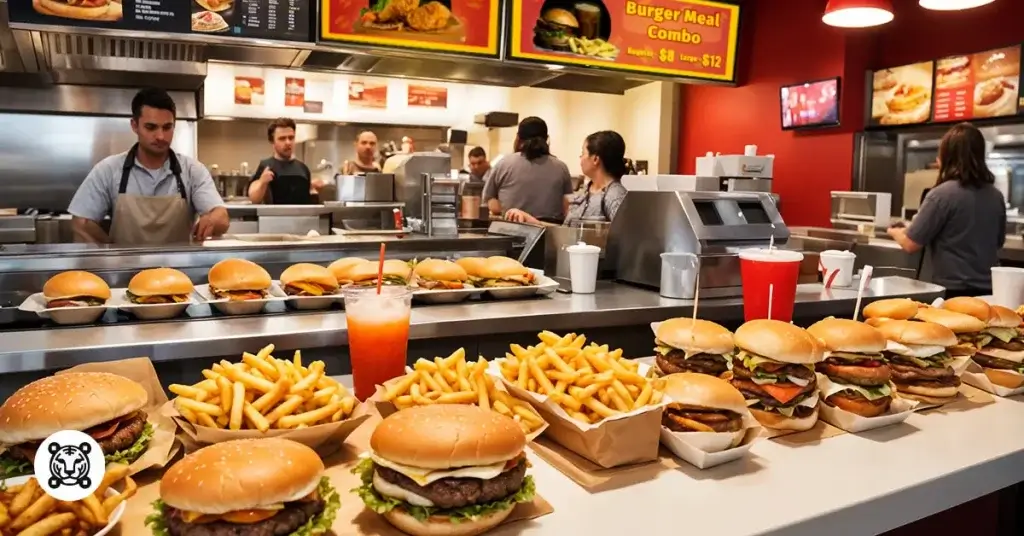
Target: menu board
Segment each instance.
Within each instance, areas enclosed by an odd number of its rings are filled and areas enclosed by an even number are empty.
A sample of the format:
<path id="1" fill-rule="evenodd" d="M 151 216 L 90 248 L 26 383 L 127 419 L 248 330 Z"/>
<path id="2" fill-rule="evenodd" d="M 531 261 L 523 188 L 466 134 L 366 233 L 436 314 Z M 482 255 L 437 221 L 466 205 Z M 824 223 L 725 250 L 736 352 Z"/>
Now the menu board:
<path id="1" fill-rule="evenodd" d="M 350 107 L 372 109 L 386 109 L 387 105 L 388 87 L 386 83 L 381 81 L 367 80 L 351 80 L 349 84 L 348 98 Z"/>
<path id="2" fill-rule="evenodd" d="M 498 56 L 499 34 L 499 0 L 321 0 L 321 40 L 476 55 Z"/>
<path id="3" fill-rule="evenodd" d="M 728 3 L 702 0 L 518 0 L 512 3 L 509 57 L 552 64 L 569 64 L 706 80 L 734 82 L 740 6 Z"/>
<path id="4" fill-rule="evenodd" d="M 976 54 L 953 56 L 936 61 L 935 98 L 933 120 L 937 122 L 957 121 L 1008 116 L 1017 114 L 1021 63 L 1021 47 L 1017 45 Z"/>
<path id="5" fill-rule="evenodd" d="M 929 61 L 873 72 L 873 90 L 871 102 L 871 112 L 870 125 L 909 125 L 925 123 L 930 119 L 932 104 L 934 62 Z"/>
<path id="6" fill-rule="evenodd" d="M 310 26 L 312 18 L 310 0 L 85 0 L 8 0 L 10 22 L 15 23 L 69 26 L 123 30 L 177 33 L 187 33 L 293 41 L 311 41 Z"/>
<path id="7" fill-rule="evenodd" d="M 448 92 L 446 87 L 411 84 L 408 86 L 407 105 L 411 107 L 440 108 L 446 108 Z"/>

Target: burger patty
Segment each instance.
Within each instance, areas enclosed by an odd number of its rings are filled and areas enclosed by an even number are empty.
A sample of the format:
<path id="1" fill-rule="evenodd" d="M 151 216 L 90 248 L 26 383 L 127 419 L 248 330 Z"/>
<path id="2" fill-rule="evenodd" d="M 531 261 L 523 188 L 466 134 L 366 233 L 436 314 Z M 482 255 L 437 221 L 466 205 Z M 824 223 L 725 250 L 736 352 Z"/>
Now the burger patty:
<path id="1" fill-rule="evenodd" d="M 109 455 L 132 446 L 143 432 L 147 419 L 147 414 L 142 411 L 137 411 L 132 416 L 119 422 L 115 433 L 97 441 L 105 455 Z M 3 454 L 12 459 L 33 462 L 37 450 L 42 442 L 28 442 L 12 446 Z M 84 432 L 105 430 L 109 425 L 102 424 Z"/>
<path id="2" fill-rule="evenodd" d="M 937 388 L 942 387 L 956 387 L 962 384 L 960 377 L 955 376 L 933 380 L 902 381 L 894 378 L 894 382 L 898 387 L 914 385 L 913 386 Z"/>
<path id="3" fill-rule="evenodd" d="M 884 385 L 890 381 L 891 375 L 891 370 L 889 366 L 885 365 L 871 367 L 854 365 L 852 361 L 831 358 L 818 365 L 819 371 L 833 379 L 846 383 L 868 387 Z"/>
<path id="4" fill-rule="evenodd" d="M 687 359 L 685 351 L 681 350 L 673 350 L 663 356 L 659 354 L 656 358 L 657 366 L 666 374 L 672 374 L 690 372 L 700 373 L 715 376 L 720 376 L 728 370 L 726 359 L 720 355 L 701 353 Z"/>
<path id="5" fill-rule="evenodd" d="M 731 383 L 743 394 L 745 399 L 756 399 L 763 405 L 767 407 L 787 407 L 794 406 L 816 391 L 816 382 L 812 381 L 805 386 L 801 388 L 800 392 L 792 399 L 786 403 L 781 402 L 772 396 L 759 385 L 747 379 L 738 378 L 734 378 Z"/>
<path id="6" fill-rule="evenodd" d="M 1023 365 L 1009 360 L 994 357 L 979 353 L 973 356 L 974 361 L 984 367 L 1008 370 L 1016 370 Z"/>
<path id="7" fill-rule="evenodd" d="M 816 377 L 814 371 L 802 365 L 788 364 L 779 363 L 775 364 L 763 363 L 756 368 L 770 374 L 780 376 L 793 376 L 797 378 L 808 380 L 814 380 Z M 740 360 L 735 360 L 733 364 L 733 375 L 745 378 L 751 378 L 754 373 L 742 365 Z"/>
<path id="8" fill-rule="evenodd" d="M 430 500 L 437 507 L 447 509 L 497 501 L 515 493 L 522 487 L 527 467 L 524 457 L 515 467 L 491 479 L 486 480 L 475 478 L 460 478 L 452 477 L 439 479 L 423 487 L 401 473 L 374 463 L 374 469 L 383 480 Z"/>
<path id="9" fill-rule="evenodd" d="M 873 400 L 869 400 L 859 392 L 850 390 L 844 390 L 829 396 L 825 400 L 826 404 L 859 414 L 871 414 L 872 417 L 887 412 L 892 402 L 892 396 L 886 396 Z"/>
<path id="10" fill-rule="evenodd" d="M 662 425 L 675 432 L 707 431 L 694 428 L 687 420 L 708 426 L 715 432 L 736 432 L 743 428 L 742 416 L 732 411 L 690 408 L 684 409 L 669 408 L 663 413 Z"/>
<path id="11" fill-rule="evenodd" d="M 164 515 L 169 533 L 173 536 L 283 536 L 291 534 L 324 510 L 326 503 L 322 500 L 286 503 L 285 508 L 269 519 L 255 523 L 247 524 L 238 524 L 222 521 L 200 524 L 188 523 L 183 520 L 180 510 L 164 505 Z"/>
<path id="12" fill-rule="evenodd" d="M 955 373 L 951 367 L 935 367 L 923 368 L 894 362 L 890 366 L 893 380 L 899 382 L 938 380 L 950 377 L 955 377 Z"/>
<path id="13" fill-rule="evenodd" d="M 78 307 L 101 306 L 107 302 L 104 300 L 92 297 L 80 297 L 67 298 L 54 300 L 47 302 L 47 308 Z"/>
<path id="14" fill-rule="evenodd" d="M 1019 339 L 1014 339 L 1007 343 L 997 338 L 993 338 L 989 345 L 989 346 L 1000 349 L 1011 351 L 1024 351 L 1024 343 Z"/>
<path id="15" fill-rule="evenodd" d="M 465 288 L 465 284 L 460 281 L 449 281 L 427 280 L 422 279 L 417 282 L 418 287 L 428 290 L 446 290 L 451 289 L 456 290 Z"/>

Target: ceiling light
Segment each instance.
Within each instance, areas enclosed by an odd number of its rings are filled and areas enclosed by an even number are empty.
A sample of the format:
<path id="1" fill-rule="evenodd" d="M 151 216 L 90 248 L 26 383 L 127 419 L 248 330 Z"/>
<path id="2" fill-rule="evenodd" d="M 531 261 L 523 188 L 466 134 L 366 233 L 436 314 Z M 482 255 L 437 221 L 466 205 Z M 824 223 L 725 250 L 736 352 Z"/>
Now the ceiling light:
<path id="1" fill-rule="evenodd" d="M 986 5 L 994 2 L 994 0 L 919 0 L 920 6 L 926 9 L 944 11 L 953 11 L 970 9 Z"/>
<path id="2" fill-rule="evenodd" d="M 894 17 L 891 0 L 829 0 L 822 18 L 824 23 L 831 26 L 847 28 L 862 28 L 882 25 L 892 21 Z"/>

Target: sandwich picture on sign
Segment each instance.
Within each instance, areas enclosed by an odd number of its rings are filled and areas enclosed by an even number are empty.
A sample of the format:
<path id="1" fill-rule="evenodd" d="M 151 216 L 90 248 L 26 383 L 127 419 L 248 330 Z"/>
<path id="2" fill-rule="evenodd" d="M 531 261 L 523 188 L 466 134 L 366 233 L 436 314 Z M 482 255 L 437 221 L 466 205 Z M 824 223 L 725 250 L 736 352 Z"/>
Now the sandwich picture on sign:
<path id="1" fill-rule="evenodd" d="M 363 8 L 353 26 L 353 32 L 360 34 L 371 34 L 381 36 L 401 36 L 410 40 L 460 43 L 465 41 L 466 34 L 463 22 L 452 13 L 452 0 L 369 0 L 367 7 Z"/>
<path id="2" fill-rule="evenodd" d="M 217 33 L 227 31 L 230 27 L 225 18 L 229 13 L 233 5 L 233 0 L 195 0 L 194 5 L 197 10 L 191 15 L 191 28 L 193 32 L 210 33 Z"/>
<path id="3" fill-rule="evenodd" d="M 33 0 L 32 5 L 36 12 L 43 15 L 71 19 L 104 22 L 115 22 L 123 19 L 123 7 L 120 0 Z"/>
<path id="4" fill-rule="evenodd" d="M 609 42 L 612 31 L 611 18 L 607 8 L 600 0 L 584 0 L 576 2 L 548 0 L 542 7 L 540 16 L 537 20 L 534 29 L 534 45 L 541 49 L 583 57 L 607 60 L 615 60 L 619 53 L 619 48 Z"/>

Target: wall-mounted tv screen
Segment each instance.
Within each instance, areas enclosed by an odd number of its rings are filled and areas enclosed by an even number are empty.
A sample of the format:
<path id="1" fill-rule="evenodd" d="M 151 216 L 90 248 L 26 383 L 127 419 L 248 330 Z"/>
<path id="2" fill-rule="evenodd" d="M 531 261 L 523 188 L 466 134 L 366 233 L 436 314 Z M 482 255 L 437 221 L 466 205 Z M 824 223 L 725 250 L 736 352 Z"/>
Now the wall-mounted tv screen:
<path id="1" fill-rule="evenodd" d="M 798 84 L 783 86 L 780 90 L 781 116 L 781 122 L 783 130 L 837 126 L 840 122 L 839 108 L 840 98 L 840 79 L 836 77 L 825 80 L 811 81 Z"/>

